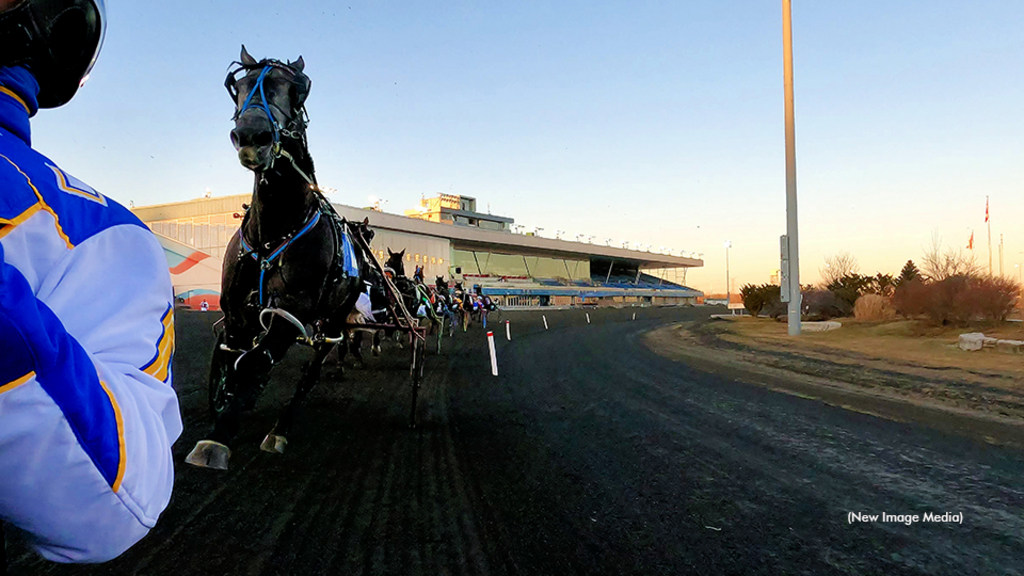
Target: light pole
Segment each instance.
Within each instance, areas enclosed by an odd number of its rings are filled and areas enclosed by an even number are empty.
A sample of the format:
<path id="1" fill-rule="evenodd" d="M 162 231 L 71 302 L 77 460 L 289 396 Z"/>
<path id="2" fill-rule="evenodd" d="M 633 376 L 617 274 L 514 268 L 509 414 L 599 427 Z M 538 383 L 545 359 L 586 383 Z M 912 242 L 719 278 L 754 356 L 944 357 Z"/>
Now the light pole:
<path id="1" fill-rule="evenodd" d="M 793 82 L 793 64 L 791 0 L 782 0 L 783 24 L 785 135 L 786 190 L 787 208 L 787 233 L 786 237 L 788 258 L 788 286 L 789 290 L 787 315 L 788 323 L 788 334 L 792 336 L 801 334 L 801 298 L 799 272 L 799 256 L 796 173 L 795 132 Z"/>
<path id="2" fill-rule="evenodd" d="M 727 295 L 727 307 L 731 300 L 731 285 L 730 281 L 729 258 L 729 250 L 732 245 L 731 241 L 725 241 L 724 245 L 726 250 L 726 267 L 727 277 L 726 281 Z"/>

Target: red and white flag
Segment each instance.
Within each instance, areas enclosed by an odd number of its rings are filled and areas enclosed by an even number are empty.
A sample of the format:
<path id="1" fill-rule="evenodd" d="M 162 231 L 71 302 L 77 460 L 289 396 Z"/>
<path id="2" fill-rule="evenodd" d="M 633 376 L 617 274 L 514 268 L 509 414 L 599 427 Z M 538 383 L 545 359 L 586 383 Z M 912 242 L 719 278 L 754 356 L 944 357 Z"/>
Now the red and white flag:
<path id="1" fill-rule="evenodd" d="M 972 230 L 967 247 L 968 250 L 973 250 L 973 243 L 974 233 Z"/>
<path id="2" fill-rule="evenodd" d="M 986 201 L 985 218 L 985 222 L 988 223 L 989 221 L 989 200 L 987 195 L 986 197 Z"/>

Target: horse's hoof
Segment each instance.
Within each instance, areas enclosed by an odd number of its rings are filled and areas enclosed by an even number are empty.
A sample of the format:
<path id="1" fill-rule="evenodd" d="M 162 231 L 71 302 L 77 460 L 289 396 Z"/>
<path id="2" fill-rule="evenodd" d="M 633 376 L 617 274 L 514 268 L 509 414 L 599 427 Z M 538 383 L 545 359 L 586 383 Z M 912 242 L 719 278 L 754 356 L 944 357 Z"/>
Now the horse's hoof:
<path id="1" fill-rule="evenodd" d="M 228 463 L 231 453 L 230 449 L 226 445 L 210 440 L 200 440 L 193 450 L 185 459 L 186 463 L 199 467 L 203 467 L 221 470 L 228 470 Z"/>
<path id="2" fill-rule="evenodd" d="M 283 454 L 287 445 L 287 439 L 283 436 L 272 434 L 268 434 L 260 446 L 261 450 L 272 453 Z"/>

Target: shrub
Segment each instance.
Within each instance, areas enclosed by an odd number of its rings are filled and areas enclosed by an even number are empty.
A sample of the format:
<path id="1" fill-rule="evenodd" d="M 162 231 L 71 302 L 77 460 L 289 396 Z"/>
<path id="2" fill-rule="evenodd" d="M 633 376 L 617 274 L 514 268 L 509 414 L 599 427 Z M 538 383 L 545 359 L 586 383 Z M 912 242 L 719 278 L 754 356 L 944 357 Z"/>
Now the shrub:
<path id="1" fill-rule="evenodd" d="M 852 311 L 855 301 L 863 294 L 874 291 L 874 278 L 869 276 L 865 276 L 855 273 L 851 273 L 835 279 L 826 286 L 829 291 L 833 293 L 837 301 L 837 305 L 848 315 Z"/>
<path id="2" fill-rule="evenodd" d="M 1002 277 L 980 277 L 971 279 L 968 284 L 968 290 L 960 296 L 962 302 L 960 305 L 970 313 L 968 320 L 978 319 L 992 321 L 1005 321 L 1009 314 L 1014 309 L 1019 298 L 1020 288 L 1016 282 Z"/>
<path id="3" fill-rule="evenodd" d="M 890 274 L 879 273 L 870 280 L 872 284 L 869 289 L 869 293 L 877 294 L 886 298 L 891 298 L 899 281 Z"/>
<path id="4" fill-rule="evenodd" d="M 925 314 L 928 307 L 929 289 L 919 277 L 913 277 L 908 280 L 902 281 L 895 291 L 892 301 L 897 313 L 907 318 L 917 317 Z"/>
<path id="5" fill-rule="evenodd" d="M 741 294 L 743 301 L 745 307 L 749 313 L 756 317 L 763 311 L 771 314 L 777 307 L 780 302 L 780 289 L 778 285 L 766 284 L 759 286 L 749 284 L 741 287 Z"/>
<path id="6" fill-rule="evenodd" d="M 752 284 L 747 284 L 742 287 L 740 292 L 744 306 L 749 313 L 756 318 L 764 305 L 764 301 L 763 294 L 759 287 Z"/>
<path id="7" fill-rule="evenodd" d="M 803 314 L 806 320 L 813 321 L 829 320 L 833 318 L 848 316 L 852 311 L 852 306 L 839 298 L 830 290 L 811 289 L 804 292 L 802 296 Z"/>
<path id="8" fill-rule="evenodd" d="M 859 320 L 890 320 L 896 317 L 896 310 L 890 302 L 888 298 L 875 294 L 867 294 L 857 299 L 854 306 L 854 316 Z"/>
<path id="9" fill-rule="evenodd" d="M 963 326 L 975 321 L 1004 321 L 1015 306 L 1019 297 L 1020 287 L 1016 282 L 1004 278 L 961 275 L 956 275 L 926 284 L 917 279 L 902 283 L 896 291 L 893 301 L 897 311 L 905 317 L 925 316 L 935 324 Z"/>

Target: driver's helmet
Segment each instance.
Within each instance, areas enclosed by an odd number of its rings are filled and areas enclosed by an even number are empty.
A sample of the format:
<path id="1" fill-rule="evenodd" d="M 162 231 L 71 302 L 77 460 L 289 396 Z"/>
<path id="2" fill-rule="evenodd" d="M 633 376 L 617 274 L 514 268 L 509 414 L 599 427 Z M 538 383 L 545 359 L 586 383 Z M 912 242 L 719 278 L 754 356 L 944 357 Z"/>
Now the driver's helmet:
<path id="1" fill-rule="evenodd" d="M 40 87 L 37 99 L 40 108 L 54 108 L 67 103 L 86 80 L 97 58 L 103 42 L 106 20 L 104 0 L 24 0 L 0 15 L 0 41 L 4 48 L 0 56 L 0 67 L 24 65 L 32 72 Z"/>

